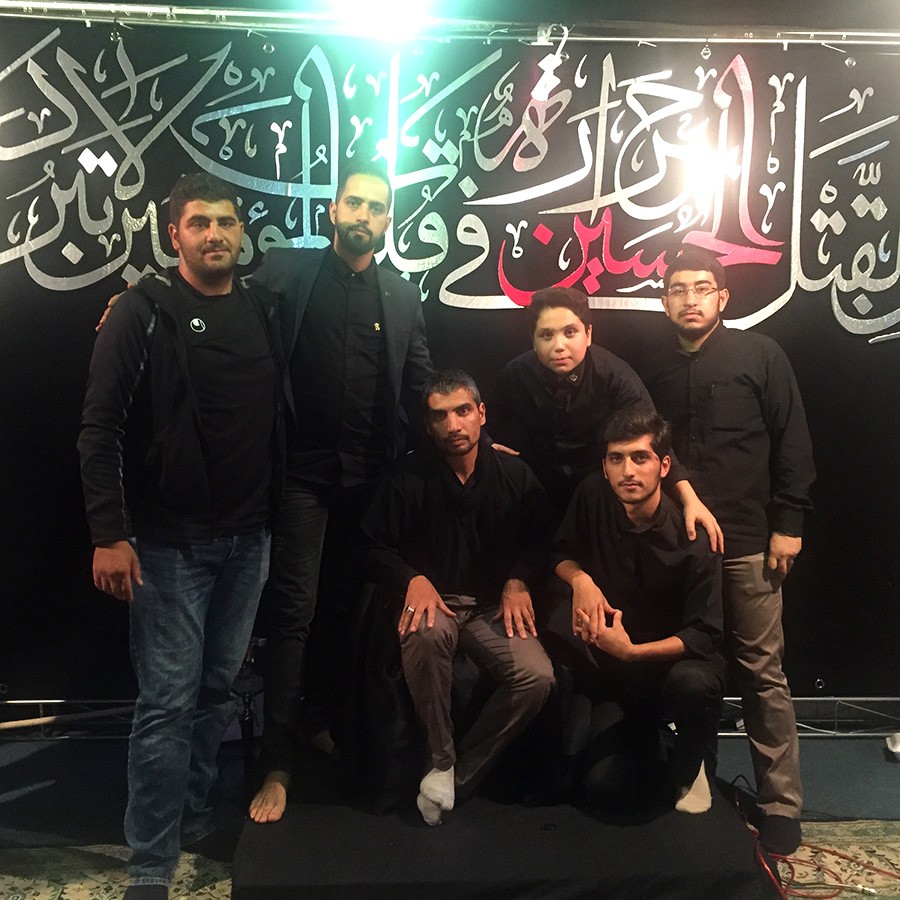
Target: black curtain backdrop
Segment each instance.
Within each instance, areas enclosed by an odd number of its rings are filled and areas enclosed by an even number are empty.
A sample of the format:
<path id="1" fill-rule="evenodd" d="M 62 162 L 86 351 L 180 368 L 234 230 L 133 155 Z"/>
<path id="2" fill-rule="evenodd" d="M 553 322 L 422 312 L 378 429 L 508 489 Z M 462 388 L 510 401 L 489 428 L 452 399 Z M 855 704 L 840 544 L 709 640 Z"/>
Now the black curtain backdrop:
<path id="1" fill-rule="evenodd" d="M 421 286 L 434 363 L 466 367 L 480 383 L 489 408 L 499 367 L 530 344 L 523 308 L 536 288 L 570 284 L 592 296 L 595 340 L 634 364 L 669 331 L 658 302 L 665 255 L 685 242 L 709 247 L 726 257 L 732 299 L 726 314 L 730 327 L 753 328 L 776 338 L 793 363 L 806 404 L 819 474 L 803 552 L 786 585 L 787 670 L 796 695 L 900 695 L 898 574 L 900 421 L 898 245 L 897 57 L 874 49 L 718 44 L 611 45 L 564 40 L 558 28 L 549 47 L 470 40 L 392 48 L 359 40 L 152 27 L 122 28 L 118 41 L 107 27 L 22 19 L 0 34 L 0 399 L 3 564 L 0 573 L 0 683 L 8 698 L 124 696 L 134 690 L 127 655 L 127 609 L 93 589 L 75 443 L 95 324 L 108 298 L 141 272 L 173 263 L 166 231 L 168 189 L 180 173 L 205 168 L 236 183 L 248 228 L 241 264 L 250 272 L 268 246 L 320 246 L 330 241 L 327 208 L 342 160 L 383 156 L 394 176 L 394 221 L 379 258 Z"/>

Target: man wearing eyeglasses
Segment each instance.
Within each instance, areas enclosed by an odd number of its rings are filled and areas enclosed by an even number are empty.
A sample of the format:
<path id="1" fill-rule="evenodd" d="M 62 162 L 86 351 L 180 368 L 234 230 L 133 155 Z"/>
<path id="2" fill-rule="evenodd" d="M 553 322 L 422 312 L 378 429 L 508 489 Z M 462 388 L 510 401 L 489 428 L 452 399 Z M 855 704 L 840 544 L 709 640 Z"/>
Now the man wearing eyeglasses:
<path id="1" fill-rule="evenodd" d="M 645 365 L 641 374 L 659 412 L 672 423 L 675 452 L 689 471 L 692 482 L 717 519 L 725 535 L 724 586 L 726 645 L 737 675 L 756 779 L 761 843 L 772 853 L 791 854 L 800 843 L 802 799 L 796 723 L 789 689 L 782 667 L 783 645 L 781 584 L 801 549 L 804 518 L 811 509 L 809 490 L 815 476 L 811 443 L 798 386 L 786 355 L 774 341 L 761 334 L 725 328 L 720 319 L 729 298 L 723 267 L 711 252 L 687 247 L 665 272 L 663 306 L 676 331 L 672 342 Z"/>

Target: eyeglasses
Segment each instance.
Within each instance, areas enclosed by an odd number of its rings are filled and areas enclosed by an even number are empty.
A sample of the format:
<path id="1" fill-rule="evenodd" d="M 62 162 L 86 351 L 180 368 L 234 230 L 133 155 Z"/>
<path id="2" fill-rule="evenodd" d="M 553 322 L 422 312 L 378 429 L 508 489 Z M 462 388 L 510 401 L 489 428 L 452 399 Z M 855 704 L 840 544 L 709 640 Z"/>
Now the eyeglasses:
<path id="1" fill-rule="evenodd" d="M 692 292 L 697 298 L 702 300 L 714 292 L 718 292 L 720 290 L 717 286 L 701 285 L 700 286 L 688 287 L 679 286 L 672 288 L 667 292 L 667 296 L 678 299 L 685 297 Z"/>

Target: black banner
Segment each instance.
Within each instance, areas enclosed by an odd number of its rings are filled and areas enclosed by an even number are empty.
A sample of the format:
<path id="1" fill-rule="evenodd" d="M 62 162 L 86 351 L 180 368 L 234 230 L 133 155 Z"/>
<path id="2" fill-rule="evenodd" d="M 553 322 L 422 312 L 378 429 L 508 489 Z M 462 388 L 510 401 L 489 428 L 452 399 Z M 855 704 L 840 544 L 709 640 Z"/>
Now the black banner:
<path id="1" fill-rule="evenodd" d="M 123 609 L 92 589 L 74 444 L 94 325 L 108 297 L 147 270 L 175 263 L 166 233 L 168 189 L 181 172 L 206 169 L 236 184 L 247 226 L 240 264 L 249 272 L 270 246 L 323 246 L 331 241 L 328 207 L 342 162 L 355 156 L 386 161 L 394 186 L 393 222 L 377 258 L 420 286 L 434 361 L 468 368 L 480 382 L 489 406 L 498 369 L 530 342 L 522 310 L 535 290 L 550 285 L 574 286 L 592 297 L 596 340 L 633 363 L 668 331 L 659 300 L 667 252 L 685 243 L 706 247 L 723 257 L 731 290 L 728 327 L 760 329 L 780 341 L 794 365 L 807 407 L 819 473 L 804 551 L 786 586 L 787 667 L 796 694 L 899 695 L 900 682 L 892 647 L 900 637 L 896 508 L 900 499 L 900 381 L 897 364 L 900 332 L 900 191 L 895 57 L 874 47 L 836 51 L 826 46 L 580 43 L 556 26 L 548 46 L 474 40 L 409 44 L 399 51 L 370 41 L 147 26 L 127 29 L 19 19 L 0 39 L 0 369 L 4 488 L 3 654 L 0 677 L 14 697 L 120 694 L 127 675 Z"/>

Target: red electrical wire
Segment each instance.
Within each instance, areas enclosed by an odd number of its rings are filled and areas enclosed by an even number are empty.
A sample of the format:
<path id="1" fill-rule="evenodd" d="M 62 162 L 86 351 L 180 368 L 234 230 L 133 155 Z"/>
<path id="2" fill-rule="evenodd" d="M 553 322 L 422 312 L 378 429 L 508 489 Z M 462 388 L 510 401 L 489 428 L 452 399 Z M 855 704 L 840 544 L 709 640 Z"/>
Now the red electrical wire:
<path id="1" fill-rule="evenodd" d="M 761 850 L 759 842 L 755 835 L 754 846 L 756 857 L 778 892 L 780 897 L 784 900 L 787 896 L 781 884 L 780 878 L 773 872 Z"/>
<path id="2" fill-rule="evenodd" d="M 882 869 L 852 856 L 830 848 L 804 842 L 801 846 L 811 851 L 834 856 L 874 873 L 900 882 L 900 874 Z M 820 863 L 791 856 L 772 855 L 778 862 L 787 865 L 790 883 L 794 883 L 797 866 L 801 866 L 824 874 L 834 881 L 842 883 L 842 876 Z M 779 886 L 782 897 L 808 898 L 808 900 L 832 900 L 849 889 L 855 889 L 854 885 L 841 885 L 829 893 L 818 890 L 811 894 L 791 887 L 784 889 Z M 771 871 L 764 861 L 757 841 L 757 854 L 768 873 L 772 876 Z"/>
<path id="3" fill-rule="evenodd" d="M 756 829 L 754 829 L 755 851 L 757 859 L 779 892 L 780 897 L 815 898 L 815 900 L 832 900 L 848 889 L 856 889 L 856 885 L 843 885 L 836 887 L 833 893 L 827 893 L 817 889 L 814 893 L 806 893 L 790 887 L 784 888 L 778 875 L 774 874 L 761 850 Z M 856 865 L 871 872 L 900 882 L 900 874 L 882 869 L 852 856 L 830 848 L 804 842 L 800 845 L 811 851 L 831 855 Z M 783 856 L 772 853 L 771 857 L 779 863 L 787 864 L 790 882 L 794 881 L 797 864 L 817 872 L 821 872 L 838 882 L 842 882 L 841 876 L 820 863 L 789 856 Z M 747 822 L 747 814 L 739 800 L 735 805 L 742 818 Z"/>
<path id="4" fill-rule="evenodd" d="M 833 849 L 816 845 L 805 843 L 802 845 L 811 850 L 824 853 L 828 853 L 840 858 L 858 865 L 875 873 L 900 882 L 900 875 L 896 871 L 892 872 L 877 867 L 859 860 L 856 858 Z"/>
<path id="5" fill-rule="evenodd" d="M 796 865 L 801 865 L 823 873 L 841 885 L 842 880 L 839 874 L 818 863 L 798 859 L 794 857 L 787 857 L 777 856 L 779 863 L 784 863 L 787 867 L 789 875 L 789 884 L 793 884 L 796 876 Z M 806 893 L 790 886 L 785 889 L 785 896 L 803 898 L 819 898 L 819 900 L 831 900 L 841 895 L 846 888 L 843 886 L 838 886 L 828 893 L 818 889 L 813 893 Z"/>

